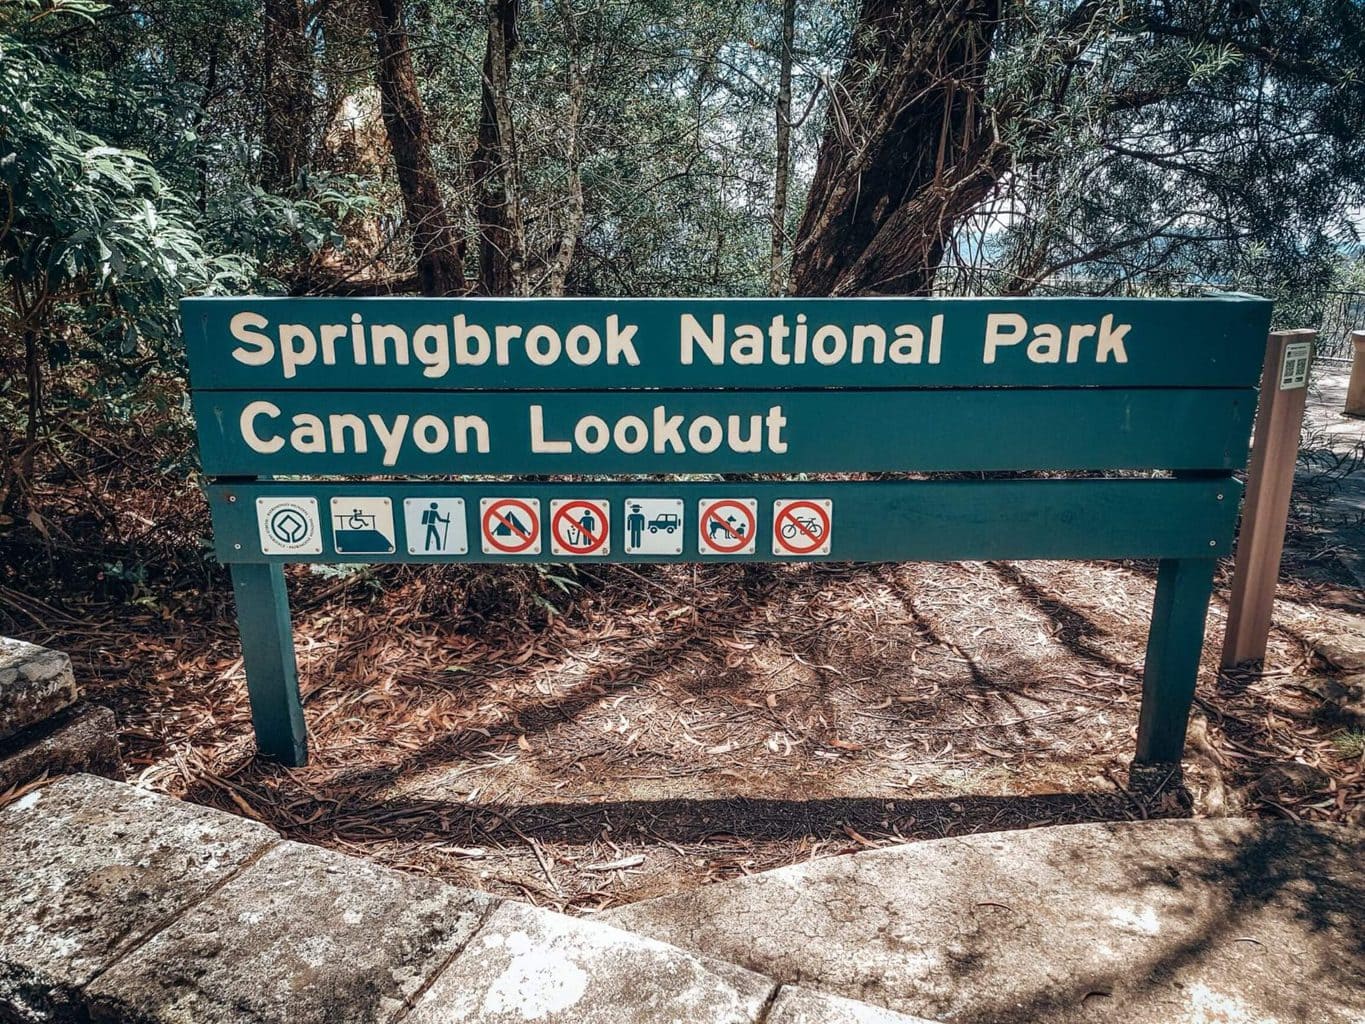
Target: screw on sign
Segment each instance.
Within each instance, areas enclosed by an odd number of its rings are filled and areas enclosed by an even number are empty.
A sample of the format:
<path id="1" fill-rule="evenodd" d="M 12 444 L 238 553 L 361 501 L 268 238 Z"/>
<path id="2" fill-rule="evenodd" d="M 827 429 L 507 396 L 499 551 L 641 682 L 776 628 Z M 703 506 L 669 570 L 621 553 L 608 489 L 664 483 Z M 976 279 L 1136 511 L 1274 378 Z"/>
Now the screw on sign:
<path id="1" fill-rule="evenodd" d="M 773 536 L 773 554 L 781 556 L 825 555 L 829 553 L 832 529 L 831 507 L 833 503 L 828 499 L 782 499 L 774 502 Z"/>
<path id="2" fill-rule="evenodd" d="M 583 556 L 608 554 L 610 530 L 608 501 L 603 500 L 553 500 L 551 504 L 551 520 L 550 535 L 552 552 L 557 555 Z"/>
<path id="3" fill-rule="evenodd" d="M 704 499 L 700 502 L 699 525 L 699 549 L 700 554 L 723 555 L 753 553 L 756 545 L 756 511 L 757 501 L 753 499 Z"/>
<path id="4" fill-rule="evenodd" d="M 537 500 L 528 501 L 514 498 L 482 499 L 481 529 L 484 552 L 488 554 L 538 554 L 540 550 L 540 525 Z"/>

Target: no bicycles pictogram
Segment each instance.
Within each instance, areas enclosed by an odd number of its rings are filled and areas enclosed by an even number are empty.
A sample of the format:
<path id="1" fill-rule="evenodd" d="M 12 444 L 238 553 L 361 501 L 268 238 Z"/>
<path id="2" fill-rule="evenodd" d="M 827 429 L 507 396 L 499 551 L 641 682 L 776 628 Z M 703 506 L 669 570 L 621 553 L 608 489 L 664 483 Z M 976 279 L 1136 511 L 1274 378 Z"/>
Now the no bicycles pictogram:
<path id="1" fill-rule="evenodd" d="M 701 555 L 726 555 L 755 553 L 756 547 L 757 522 L 756 518 L 757 500 L 749 498 L 737 499 L 702 499 L 699 503 L 699 527 L 698 550 Z"/>
<path id="2" fill-rule="evenodd" d="M 483 551 L 487 554 L 539 554 L 541 549 L 540 534 L 539 501 L 513 498 L 483 498 L 481 502 L 481 530 Z"/>
<path id="3" fill-rule="evenodd" d="M 779 499 L 774 502 L 773 533 L 773 555 L 785 556 L 827 555 L 830 551 L 832 524 L 832 502 L 828 499 Z"/>
<path id="4" fill-rule="evenodd" d="M 609 519 L 609 503 L 605 500 L 552 500 L 551 505 L 551 548 L 553 554 L 574 556 L 605 555 L 609 553 L 610 524 Z"/>

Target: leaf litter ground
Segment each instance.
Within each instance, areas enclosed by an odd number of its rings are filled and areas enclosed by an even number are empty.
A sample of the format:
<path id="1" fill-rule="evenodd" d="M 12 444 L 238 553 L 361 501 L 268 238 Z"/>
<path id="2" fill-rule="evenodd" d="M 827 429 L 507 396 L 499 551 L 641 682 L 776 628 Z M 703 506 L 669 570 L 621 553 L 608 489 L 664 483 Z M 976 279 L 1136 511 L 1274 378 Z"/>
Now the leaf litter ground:
<path id="1" fill-rule="evenodd" d="M 1211 617 L 1183 791 L 1144 797 L 1127 789 L 1155 567 L 1144 563 L 1019 563 L 747 566 L 596 566 L 539 573 L 531 568 L 395 567 L 331 576 L 291 567 L 294 632 L 313 756 L 307 769 L 289 771 L 255 758 L 227 577 L 206 556 L 207 518 L 199 493 L 176 473 L 151 473 L 181 450 L 159 434 L 95 442 L 96 424 L 74 439 L 34 503 L 39 515 L 0 538 L 0 630 L 70 652 L 90 696 L 116 709 L 129 774 L 141 784 L 263 821 L 290 837 L 572 912 L 586 912 L 797 861 L 908 840 L 1055 823 L 1157 816 L 1241 813 L 1360 823 L 1365 786 L 1359 724 L 1341 719 L 1302 683 L 1325 669 L 1311 655 L 1314 636 L 1365 626 L 1365 603 L 1313 532 L 1294 535 L 1266 675 L 1215 676 L 1229 572 L 1224 566 Z"/>

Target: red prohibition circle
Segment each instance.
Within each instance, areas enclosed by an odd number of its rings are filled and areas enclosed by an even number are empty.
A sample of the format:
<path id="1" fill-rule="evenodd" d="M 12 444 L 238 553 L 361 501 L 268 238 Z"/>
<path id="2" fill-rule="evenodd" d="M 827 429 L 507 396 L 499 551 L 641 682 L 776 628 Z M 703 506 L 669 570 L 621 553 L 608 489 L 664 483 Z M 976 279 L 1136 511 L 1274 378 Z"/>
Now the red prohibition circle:
<path id="1" fill-rule="evenodd" d="M 530 548 L 535 542 L 539 529 L 538 516 L 530 505 L 517 499 L 503 499 L 489 506 L 482 516 L 482 528 L 484 537 L 491 546 L 502 552 L 512 554 L 523 552 Z M 498 515 L 499 510 L 508 506 L 515 506 L 526 514 L 531 524 L 529 534 L 524 534 L 514 525 Z M 495 538 L 489 523 L 495 517 L 515 535 L 521 537 L 523 542 L 519 544 L 504 545 Z"/>
<path id="2" fill-rule="evenodd" d="M 705 510 L 700 519 L 700 526 L 703 545 L 723 554 L 734 553 L 739 551 L 750 544 L 756 531 L 756 522 L 754 514 L 745 503 L 729 499 L 725 499 L 715 502 Z M 708 531 L 708 520 L 722 507 L 734 507 L 742 511 L 748 523 L 747 532 L 736 538 L 736 543 L 730 546 L 719 543 Z M 716 517 L 725 526 L 726 535 L 731 533 L 728 524 Z"/>
<path id="3" fill-rule="evenodd" d="M 607 514 L 602 507 L 587 501 L 570 503 L 560 506 L 552 518 L 551 529 L 560 545 L 574 554 L 585 555 L 590 554 L 603 547 L 609 535 Z M 575 545 L 558 532 L 560 524 L 569 517 L 570 510 L 578 508 L 590 509 L 602 518 L 602 526 L 599 534 L 595 537 L 583 528 L 580 522 L 571 520 L 580 531 L 593 539 L 589 545 Z"/>
<path id="4" fill-rule="evenodd" d="M 812 501 L 798 500 L 785 505 L 779 514 L 774 517 L 774 541 L 778 546 L 791 553 L 800 555 L 812 553 L 829 541 L 832 524 L 828 512 L 820 505 Z M 814 536 L 792 515 L 796 509 L 809 509 L 815 512 L 823 524 L 823 533 L 819 536 Z M 805 536 L 813 542 L 808 546 L 801 547 L 782 537 L 781 532 L 783 521 L 790 517 L 797 529 L 798 536 Z"/>

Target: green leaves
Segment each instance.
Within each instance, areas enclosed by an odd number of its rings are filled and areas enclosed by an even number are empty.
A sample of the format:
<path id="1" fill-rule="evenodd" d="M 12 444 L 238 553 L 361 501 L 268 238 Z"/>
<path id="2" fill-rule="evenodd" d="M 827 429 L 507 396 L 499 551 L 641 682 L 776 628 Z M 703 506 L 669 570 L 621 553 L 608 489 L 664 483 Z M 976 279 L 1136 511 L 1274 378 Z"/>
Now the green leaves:
<path id="1" fill-rule="evenodd" d="M 214 255 L 205 239 L 201 211 L 177 188 L 168 183 L 147 152 L 111 143 L 89 129 L 87 113 L 109 103 L 103 75 L 79 73 L 45 46 L 18 38 L 21 32 L 33 33 L 38 19 L 16 20 L 12 3 L 0 23 L 0 270 L 6 286 L 0 321 L 10 320 L 14 335 L 29 328 L 47 343 L 50 363 L 66 344 L 47 340 L 59 320 L 71 324 L 102 348 L 78 347 L 80 353 L 103 352 L 105 359 L 126 369 L 178 359 L 178 300 L 182 295 L 246 289 L 256 282 L 256 261 L 247 255 Z M 88 18 L 100 13 L 98 4 L 68 0 L 41 8 L 30 3 L 22 5 L 41 14 L 68 13 Z"/>

